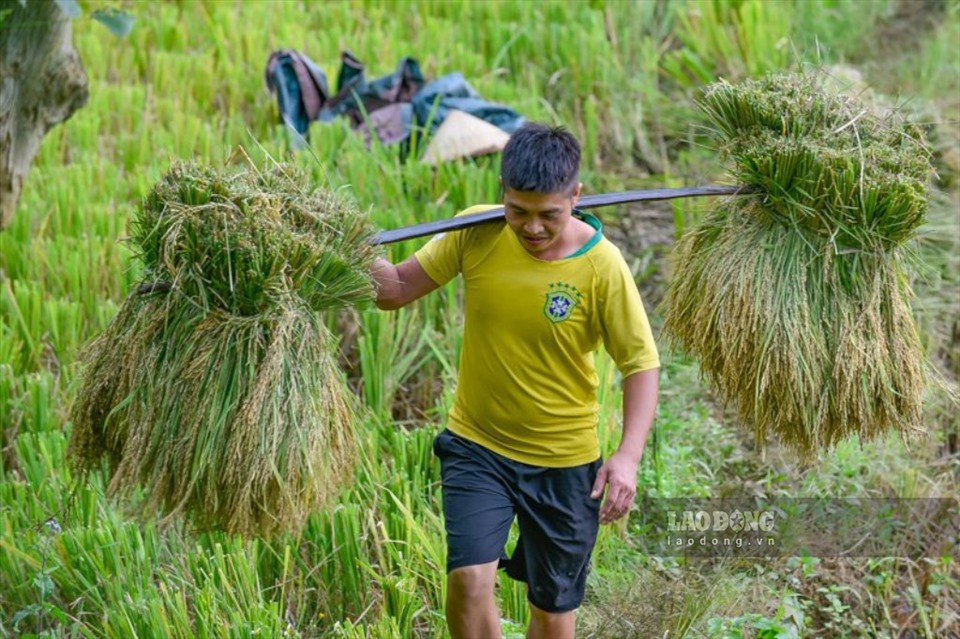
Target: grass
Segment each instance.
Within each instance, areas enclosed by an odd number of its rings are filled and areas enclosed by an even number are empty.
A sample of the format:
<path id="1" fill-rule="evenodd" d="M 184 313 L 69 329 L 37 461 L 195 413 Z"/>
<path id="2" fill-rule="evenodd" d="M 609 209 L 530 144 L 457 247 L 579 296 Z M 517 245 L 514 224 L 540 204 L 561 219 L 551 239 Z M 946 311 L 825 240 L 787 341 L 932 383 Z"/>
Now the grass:
<path id="1" fill-rule="evenodd" d="M 368 63 L 370 76 L 388 73 L 402 55 L 416 55 L 428 77 L 459 69 L 484 97 L 509 104 L 532 119 L 568 124 L 585 142 L 584 183 L 591 192 L 647 183 L 668 186 L 716 179 L 720 166 L 691 99 L 702 82 L 843 60 L 860 52 L 891 3 L 783 2 L 772 12 L 768 3 L 472 2 L 250 3 L 198 2 L 128 3 L 138 20 L 129 40 L 117 40 L 86 16 L 74 21 L 74 38 L 91 80 L 90 104 L 45 138 L 12 224 L 0 238 L 0 636 L 153 637 L 443 637 L 444 553 L 437 466 L 430 445 L 450 404 L 460 343 L 459 290 L 453 284 L 397 316 L 366 311 L 323 318 L 339 343 L 349 380 L 371 412 L 359 427 L 359 464 L 334 505 L 309 517 L 302 528 L 267 541 L 189 532 L 182 521 L 136 520 L 127 515 L 149 497 L 107 498 L 108 474 L 96 469 L 81 483 L 66 464 L 80 348 L 107 327 L 144 275 L 127 239 L 133 210 L 176 160 L 221 165 L 242 144 L 259 167 L 268 155 L 296 162 L 314 181 L 352 199 L 384 229 L 449 216 L 461 207 L 497 197 L 496 158 L 433 168 L 401 161 L 392 148 L 369 149 L 341 123 L 312 126 L 310 152 L 291 159 L 261 74 L 269 52 L 284 45 L 302 49 L 332 75 L 342 46 Z M 798 613 L 812 636 L 896 636 L 905 629 L 931 638 L 947 632 L 959 589 L 955 560 L 778 561 L 715 565 L 643 555 L 630 521 L 603 529 L 580 623 L 582 637 L 733 636 L 775 625 L 799 627 Z M 761 461 L 699 385 L 695 361 L 668 361 L 655 442 L 641 467 L 641 490 L 659 496 L 712 495 L 747 489 L 802 496 L 845 494 L 956 494 L 953 462 L 891 441 L 840 444 L 836 453 L 807 466 L 772 446 Z M 948 102 L 952 96 L 916 79 L 956 77 L 951 19 L 923 46 L 874 79 L 886 93 Z M 610 362 L 602 360 L 601 436 L 605 452 L 616 444 L 618 390 Z M 522 588 L 504 580 L 499 593 L 505 628 L 517 629 L 525 616 Z M 950 225 L 927 241 L 935 255 L 945 255 Z M 390 247 L 394 258 L 407 257 L 417 242 Z M 940 321 L 930 332 L 948 349 L 951 343 Z M 931 301 L 950 287 L 931 276 Z"/>

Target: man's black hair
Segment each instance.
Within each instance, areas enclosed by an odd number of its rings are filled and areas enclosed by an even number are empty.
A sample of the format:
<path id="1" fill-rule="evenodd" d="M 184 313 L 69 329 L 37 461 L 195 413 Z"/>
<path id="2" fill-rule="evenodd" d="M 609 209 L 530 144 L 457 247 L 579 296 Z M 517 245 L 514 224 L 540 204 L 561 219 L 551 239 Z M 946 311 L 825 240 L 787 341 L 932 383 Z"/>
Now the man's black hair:
<path id="1" fill-rule="evenodd" d="M 571 193 L 578 181 L 581 152 L 580 145 L 576 138 L 563 127 L 550 127 L 542 124 L 526 122 L 512 134 L 503 150 L 501 176 L 503 187 L 519 191 L 527 191 L 545 194 Z"/>

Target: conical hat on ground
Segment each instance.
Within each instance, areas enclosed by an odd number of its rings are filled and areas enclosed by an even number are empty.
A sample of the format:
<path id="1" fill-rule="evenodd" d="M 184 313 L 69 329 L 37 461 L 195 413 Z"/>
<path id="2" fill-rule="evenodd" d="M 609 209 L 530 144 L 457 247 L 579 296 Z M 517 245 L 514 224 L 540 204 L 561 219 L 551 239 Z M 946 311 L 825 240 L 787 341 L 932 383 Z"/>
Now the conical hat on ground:
<path id="1" fill-rule="evenodd" d="M 429 165 L 465 157 L 473 157 L 502 151 L 510 136 L 503 130 L 463 111 L 453 110 L 446 117 L 430 141 L 421 160 Z"/>

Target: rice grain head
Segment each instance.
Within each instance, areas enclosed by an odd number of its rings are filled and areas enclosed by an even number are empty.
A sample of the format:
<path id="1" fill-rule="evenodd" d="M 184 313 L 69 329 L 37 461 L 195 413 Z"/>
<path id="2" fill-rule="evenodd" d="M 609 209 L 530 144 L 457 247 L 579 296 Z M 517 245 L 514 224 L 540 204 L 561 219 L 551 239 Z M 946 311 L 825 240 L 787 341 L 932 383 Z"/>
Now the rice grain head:
<path id="1" fill-rule="evenodd" d="M 132 223 L 132 238 L 149 280 L 173 283 L 170 292 L 131 296 L 105 332 L 90 344 L 72 415 L 74 427 L 70 450 L 77 465 L 89 470 L 106 454 L 112 473 L 109 488 L 112 495 L 143 490 L 145 513 L 157 509 L 167 516 L 184 514 L 197 530 L 220 530 L 248 536 L 264 536 L 300 528 L 311 511 L 328 506 L 351 476 L 357 453 L 354 425 L 359 407 L 335 362 L 336 341 L 325 325 L 323 313 L 374 298 L 370 267 L 378 252 L 370 243 L 373 231 L 357 208 L 325 190 L 309 188 L 304 177 L 288 166 L 262 171 L 178 165 L 172 169 L 144 200 Z"/>
<path id="2" fill-rule="evenodd" d="M 683 236 L 675 249 L 674 277 L 666 296 L 664 332 L 672 346 L 699 356 L 703 374 L 763 443 L 771 432 L 806 459 L 855 433 L 865 441 L 893 429 L 908 437 L 924 432 L 920 419 L 924 354 L 910 308 L 902 248 L 926 217 L 927 187 L 932 169 L 920 131 L 891 115 L 881 118 L 845 96 L 825 94 L 815 76 L 773 76 L 739 85 L 719 83 L 708 88 L 701 103 L 720 137 L 720 147 L 736 182 L 754 187 L 756 194 L 719 201 L 699 226 Z"/>

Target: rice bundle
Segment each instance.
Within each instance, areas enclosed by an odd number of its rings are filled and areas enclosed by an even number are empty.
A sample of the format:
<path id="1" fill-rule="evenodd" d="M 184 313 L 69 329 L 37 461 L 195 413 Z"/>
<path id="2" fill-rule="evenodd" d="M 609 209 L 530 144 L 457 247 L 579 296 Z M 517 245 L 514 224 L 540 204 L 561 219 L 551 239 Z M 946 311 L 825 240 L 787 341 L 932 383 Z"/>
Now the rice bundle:
<path id="1" fill-rule="evenodd" d="M 105 455 L 111 468 L 110 493 L 145 490 L 145 507 L 172 515 L 183 512 L 198 530 L 220 530 L 243 535 L 265 535 L 299 528 L 310 511 L 324 507 L 350 477 L 356 453 L 353 403 L 333 353 L 336 344 L 321 315 L 327 311 L 373 299 L 374 291 L 369 271 L 376 253 L 370 242 L 374 232 L 357 209 L 327 191 L 308 189 L 304 176 L 287 167 L 262 174 L 252 169 L 215 170 L 186 164 L 174 167 L 142 202 L 132 223 L 132 239 L 149 281 L 171 282 L 169 291 L 131 295 L 107 329 L 89 345 L 83 357 L 84 369 L 72 411 L 73 431 L 69 451 L 81 469 L 96 467 Z"/>
<path id="2" fill-rule="evenodd" d="M 720 201 L 698 226 L 678 241 L 674 274 L 667 294 L 664 331 L 672 345 L 699 356 L 702 373 L 763 443 L 770 431 L 806 459 L 855 432 L 865 441 L 893 428 L 905 436 L 922 432 L 921 411 L 924 355 L 909 304 L 910 293 L 904 268 L 904 246 L 925 218 L 931 165 L 919 130 L 892 115 L 879 117 L 845 96 L 826 94 L 814 76 L 779 76 L 737 84 L 717 83 L 708 88 L 700 103 L 720 136 L 720 149 L 738 183 L 754 187 L 756 194 Z"/>

